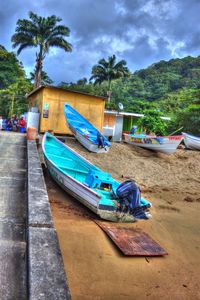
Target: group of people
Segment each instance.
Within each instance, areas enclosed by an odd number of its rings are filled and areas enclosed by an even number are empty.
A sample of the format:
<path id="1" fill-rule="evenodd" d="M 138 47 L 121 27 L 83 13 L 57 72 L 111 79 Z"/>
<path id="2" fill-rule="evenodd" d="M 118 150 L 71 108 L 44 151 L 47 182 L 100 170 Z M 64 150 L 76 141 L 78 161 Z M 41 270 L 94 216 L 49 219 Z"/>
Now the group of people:
<path id="1" fill-rule="evenodd" d="M 26 123 L 24 119 L 24 116 L 21 116 L 19 119 L 15 114 L 12 118 L 8 117 L 7 118 L 4 123 L 1 115 L 0 118 L 0 130 L 4 129 L 7 130 L 11 131 L 15 131 L 16 132 L 21 130 L 19 129 L 23 129 L 25 132 L 26 124 Z"/>

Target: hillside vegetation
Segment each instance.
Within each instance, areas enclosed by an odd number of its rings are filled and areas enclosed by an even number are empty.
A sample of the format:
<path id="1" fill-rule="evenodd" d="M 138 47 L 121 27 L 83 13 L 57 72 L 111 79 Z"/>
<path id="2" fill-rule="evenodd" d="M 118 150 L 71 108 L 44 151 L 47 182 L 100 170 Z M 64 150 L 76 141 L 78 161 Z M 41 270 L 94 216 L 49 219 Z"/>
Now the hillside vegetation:
<path id="1" fill-rule="evenodd" d="M 113 90 L 112 95 L 113 102 L 124 102 L 129 110 L 132 109 L 141 110 L 145 109 L 141 102 L 141 108 L 140 106 L 140 101 L 151 102 L 151 108 L 157 101 L 164 100 L 169 101 L 171 98 L 175 102 L 172 106 L 176 106 L 177 99 L 183 100 L 186 97 L 199 99 L 200 91 L 200 56 L 196 58 L 190 56 L 180 59 L 173 59 L 169 61 L 161 61 L 152 65 L 146 69 L 142 69 L 133 73 L 127 78 L 119 79 L 114 81 L 112 89 Z M 86 92 L 91 92 L 97 95 L 106 96 L 106 89 L 105 84 L 100 87 L 99 86 L 95 86 L 85 78 L 83 78 L 74 83 L 68 83 L 62 82 L 59 86 L 70 88 Z M 168 111 L 167 107 L 166 111 Z"/>
<path id="2" fill-rule="evenodd" d="M 118 102 L 124 103 L 124 109 L 126 112 L 147 113 L 153 110 L 157 111 L 162 115 L 166 115 L 172 118 L 168 131 L 169 133 L 182 126 L 184 130 L 199 135 L 200 133 L 200 57 L 188 57 L 180 59 L 173 59 L 169 61 L 161 61 L 152 65 L 146 69 L 142 69 L 130 74 L 127 78 L 117 79 L 112 81 L 112 89 L 111 102 L 107 104 L 107 108 L 114 109 L 118 109 Z M 22 63 L 18 60 L 13 52 L 8 52 L 4 47 L 0 45 L 0 115 L 7 116 L 11 111 L 12 104 L 14 103 L 13 113 L 22 113 L 27 110 L 27 100 L 25 96 L 32 88 L 31 81 L 26 77 Z M 64 80 L 57 86 L 83 92 L 90 93 L 95 95 L 107 97 L 107 85 L 105 81 L 100 85 L 96 85 L 92 82 L 87 80 L 87 78 L 82 78 L 75 83 L 71 82 L 67 83 Z"/>
<path id="3" fill-rule="evenodd" d="M 118 109 L 117 103 L 122 102 L 124 105 L 124 110 L 128 112 L 144 113 L 153 109 L 160 112 L 160 114 L 169 116 L 173 119 L 169 126 L 168 133 L 182 126 L 184 130 L 185 130 L 195 134 L 200 134 L 200 57 L 187 57 L 180 59 L 173 59 L 169 61 L 161 61 L 152 65 L 148 68 L 137 71 L 129 76 L 128 78 L 118 79 L 112 82 L 112 102 L 106 106 L 109 108 Z M 95 86 L 84 78 L 74 83 L 66 83 L 62 82 L 60 86 L 94 94 L 97 95 L 106 96 L 106 84 L 98 85 Z"/>

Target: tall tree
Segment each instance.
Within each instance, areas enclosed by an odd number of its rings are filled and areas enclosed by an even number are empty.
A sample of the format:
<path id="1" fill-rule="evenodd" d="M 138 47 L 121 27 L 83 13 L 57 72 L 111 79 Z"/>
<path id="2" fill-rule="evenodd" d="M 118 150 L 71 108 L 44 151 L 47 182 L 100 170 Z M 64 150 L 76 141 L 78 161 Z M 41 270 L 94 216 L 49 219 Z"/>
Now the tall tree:
<path id="1" fill-rule="evenodd" d="M 46 72 L 42 70 L 41 73 L 41 84 L 44 85 L 49 85 L 53 84 L 53 80 L 50 78 Z M 31 82 L 34 82 L 35 78 L 35 74 L 34 72 L 30 72 L 30 78 Z"/>
<path id="2" fill-rule="evenodd" d="M 35 76 L 35 81 L 34 88 L 41 86 L 41 76 L 43 60 L 51 47 L 57 47 L 62 49 L 67 52 L 72 52 L 72 45 L 64 39 L 69 36 L 70 32 L 69 28 L 63 25 L 57 25 L 62 19 L 57 17 L 54 15 L 47 17 L 47 18 L 39 16 L 31 11 L 29 15 L 30 20 L 24 19 L 20 19 L 17 21 L 16 32 L 11 39 L 13 43 L 13 48 L 18 48 L 17 55 L 19 55 L 24 48 L 34 47 L 38 48 L 38 52 L 36 53 Z"/>
<path id="3" fill-rule="evenodd" d="M 108 92 L 107 90 L 108 98 L 109 103 L 111 101 L 110 100 L 112 92 L 112 88 L 111 86 L 112 80 L 127 76 L 130 74 L 128 69 L 126 66 L 126 61 L 122 60 L 118 62 L 116 62 L 116 56 L 115 55 L 108 57 L 108 62 L 104 59 L 99 60 L 98 64 L 92 67 L 92 75 L 90 79 L 91 80 L 95 80 L 93 84 L 100 84 L 105 81 L 109 82 L 108 83 Z"/>

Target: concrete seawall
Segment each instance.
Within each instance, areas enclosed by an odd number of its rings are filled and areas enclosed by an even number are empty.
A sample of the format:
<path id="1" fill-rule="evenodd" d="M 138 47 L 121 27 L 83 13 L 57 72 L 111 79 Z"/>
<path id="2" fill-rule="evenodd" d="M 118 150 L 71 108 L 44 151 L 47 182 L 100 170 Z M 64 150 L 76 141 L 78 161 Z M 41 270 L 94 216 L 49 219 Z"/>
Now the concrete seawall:
<path id="1" fill-rule="evenodd" d="M 66 279 L 63 262 L 58 242 L 57 235 L 53 226 L 52 218 L 51 214 L 49 201 L 41 167 L 38 153 L 35 141 L 27 141 L 28 165 L 28 271 L 29 295 L 31 300 L 46 299 L 71 299 L 68 285 Z"/>
<path id="2" fill-rule="evenodd" d="M 10 299 L 19 300 L 27 299 L 34 300 L 67 300 L 71 298 L 56 232 L 54 228 L 52 218 L 48 196 L 35 141 L 30 141 L 26 142 L 25 136 L 20 134 L 1 132 L 0 135 L 0 227 L 0 300 L 6 300 Z"/>

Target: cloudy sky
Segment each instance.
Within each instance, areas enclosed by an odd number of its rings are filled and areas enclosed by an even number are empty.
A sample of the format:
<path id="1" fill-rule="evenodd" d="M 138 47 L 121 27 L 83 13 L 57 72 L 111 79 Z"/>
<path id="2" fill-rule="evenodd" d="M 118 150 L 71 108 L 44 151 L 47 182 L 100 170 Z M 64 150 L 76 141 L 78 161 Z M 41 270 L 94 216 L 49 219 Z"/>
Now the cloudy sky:
<path id="1" fill-rule="evenodd" d="M 15 30 L 17 20 L 20 19 L 28 18 L 28 12 L 32 11 L 42 16 L 46 16 L 54 14 L 62 18 L 62 23 L 70 28 L 70 36 L 68 40 L 73 46 L 73 53 L 66 53 L 56 48 L 52 49 L 44 62 L 44 69 L 55 83 L 63 81 L 69 82 L 78 80 L 84 77 L 90 78 L 92 66 L 97 63 L 99 59 L 105 58 L 116 53 L 117 59 L 125 59 L 129 68 L 132 72 L 150 65 L 161 60 L 168 60 L 172 58 L 183 57 L 188 55 L 195 56 L 200 55 L 200 0 L 56 0 L 7 0 L 1 1 L 0 10 L 0 44 L 4 45 L 8 51 L 12 51 L 12 45 L 10 39 Z M 25 67 L 27 74 L 34 69 L 35 54 L 36 49 L 26 49 L 19 56 Z"/>

